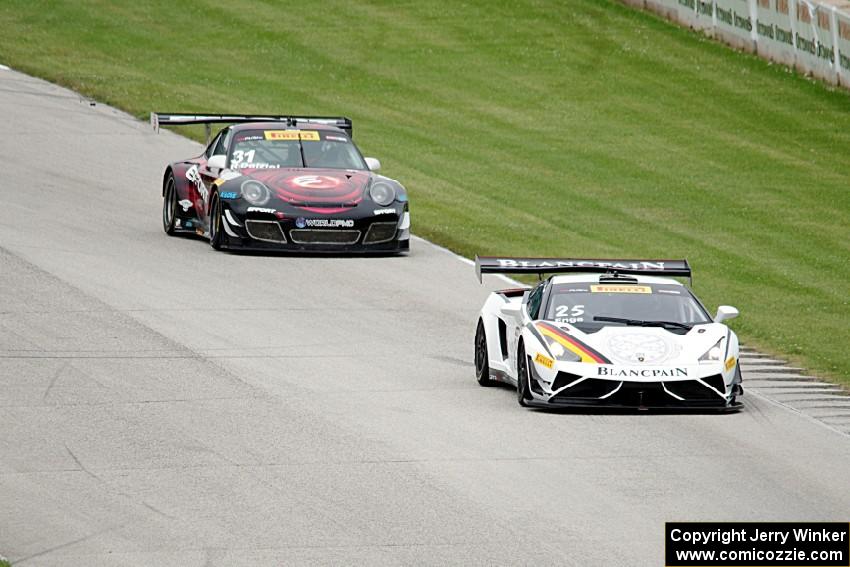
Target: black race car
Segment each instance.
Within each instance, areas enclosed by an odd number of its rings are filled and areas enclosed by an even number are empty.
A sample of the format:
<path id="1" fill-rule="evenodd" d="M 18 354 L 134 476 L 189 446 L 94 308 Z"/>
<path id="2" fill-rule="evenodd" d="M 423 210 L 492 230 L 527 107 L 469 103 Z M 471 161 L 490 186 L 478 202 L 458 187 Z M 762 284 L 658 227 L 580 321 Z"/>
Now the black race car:
<path id="1" fill-rule="evenodd" d="M 214 249 L 229 249 L 304 252 L 356 252 L 403 253 L 409 250 L 410 224 L 407 191 L 398 181 L 374 173 L 381 167 L 377 159 L 363 157 L 352 140 L 352 122 L 346 118 L 275 116 L 199 115 L 151 113 L 153 129 L 168 125 L 206 124 L 225 123 L 230 124 L 217 133 L 200 156 L 172 163 L 165 170 L 162 187 L 163 204 L 162 221 L 165 232 L 170 235 L 191 233 L 207 237 Z"/>

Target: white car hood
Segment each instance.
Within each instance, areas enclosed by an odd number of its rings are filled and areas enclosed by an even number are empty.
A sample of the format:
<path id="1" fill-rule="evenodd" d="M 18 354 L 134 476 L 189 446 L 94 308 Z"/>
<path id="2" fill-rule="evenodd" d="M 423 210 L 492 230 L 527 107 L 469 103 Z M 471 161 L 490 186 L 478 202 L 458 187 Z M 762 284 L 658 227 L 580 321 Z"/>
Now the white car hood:
<path id="1" fill-rule="evenodd" d="M 549 322 L 601 353 L 615 364 L 634 366 L 639 365 L 657 366 L 693 364 L 722 338 L 727 338 L 728 329 L 724 324 L 711 323 L 696 326 L 682 336 L 659 327 L 617 326 L 608 326 L 595 333 L 586 334 L 571 325 Z M 725 351 L 725 341 L 721 345 Z"/>

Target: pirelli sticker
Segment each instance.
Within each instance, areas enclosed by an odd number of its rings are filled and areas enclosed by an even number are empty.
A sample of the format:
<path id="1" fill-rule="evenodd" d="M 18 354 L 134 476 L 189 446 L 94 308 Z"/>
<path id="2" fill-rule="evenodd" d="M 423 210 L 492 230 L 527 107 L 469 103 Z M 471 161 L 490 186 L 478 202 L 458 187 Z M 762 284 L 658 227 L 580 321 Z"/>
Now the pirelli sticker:
<path id="1" fill-rule="evenodd" d="M 264 130 L 264 136 L 266 140 L 292 140 L 313 141 L 320 141 L 320 137 L 318 131 L 310 130 Z"/>
<path id="2" fill-rule="evenodd" d="M 550 369 L 554 366 L 554 360 L 539 353 L 537 353 L 534 360 L 538 363 Z"/>
<path id="3" fill-rule="evenodd" d="M 650 286 L 622 285 L 605 285 L 601 284 L 599 285 L 591 285 L 590 288 L 592 293 L 612 293 L 635 294 L 651 294 L 652 290 Z"/>

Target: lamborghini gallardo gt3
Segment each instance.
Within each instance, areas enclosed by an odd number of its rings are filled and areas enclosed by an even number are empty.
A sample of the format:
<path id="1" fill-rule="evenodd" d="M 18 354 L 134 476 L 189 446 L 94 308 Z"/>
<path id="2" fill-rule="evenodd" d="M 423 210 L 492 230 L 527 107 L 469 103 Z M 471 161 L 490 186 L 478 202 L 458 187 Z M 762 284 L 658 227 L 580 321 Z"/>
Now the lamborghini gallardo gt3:
<path id="1" fill-rule="evenodd" d="M 171 163 L 166 167 L 162 181 L 162 224 L 168 235 L 195 234 L 207 238 L 214 249 L 308 252 L 404 253 L 409 249 L 410 223 L 407 192 L 399 182 L 376 173 L 380 166 L 378 159 L 363 157 L 352 140 L 352 123 L 348 118 L 275 116 L 151 114 L 153 127 L 197 124 L 222 123 L 229 123 L 211 141 L 201 155 Z"/>
<path id="2" fill-rule="evenodd" d="M 688 287 L 673 277 L 691 278 L 691 270 L 686 260 L 655 260 L 477 257 L 476 270 L 480 281 L 482 273 L 551 274 L 530 289 L 510 289 L 491 293 L 480 312 L 474 343 L 476 378 L 483 387 L 499 381 L 516 386 L 518 402 L 523 406 L 554 407 L 673 408 L 736 409 L 742 391 L 738 337 L 723 322 L 739 314 L 734 307 L 720 306 L 713 318 Z"/>

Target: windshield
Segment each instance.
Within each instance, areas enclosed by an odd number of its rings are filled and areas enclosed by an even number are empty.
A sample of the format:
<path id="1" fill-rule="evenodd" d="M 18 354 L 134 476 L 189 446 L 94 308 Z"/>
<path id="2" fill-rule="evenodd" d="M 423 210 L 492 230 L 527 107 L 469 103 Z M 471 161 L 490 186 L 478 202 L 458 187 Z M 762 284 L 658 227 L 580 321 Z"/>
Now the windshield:
<path id="1" fill-rule="evenodd" d="M 551 290 L 545 318 L 553 321 L 572 324 L 584 332 L 595 332 L 605 326 L 624 326 L 625 322 L 594 321 L 594 317 L 613 317 L 633 320 L 650 321 L 666 321 L 691 325 L 706 323 L 711 321 L 706 312 L 686 288 L 673 284 L 644 284 L 622 283 L 610 284 L 571 283 L 567 284 L 555 284 Z"/>
<path id="2" fill-rule="evenodd" d="M 237 132 L 234 136 L 229 165 L 230 169 L 320 168 L 365 170 L 367 167 L 361 155 L 349 137 L 342 133 L 334 131 L 312 130 L 247 130 Z"/>

